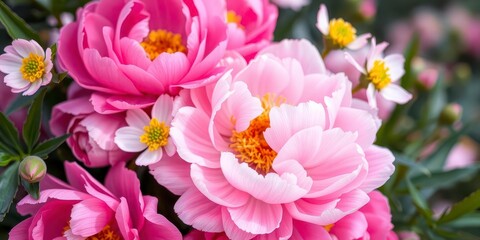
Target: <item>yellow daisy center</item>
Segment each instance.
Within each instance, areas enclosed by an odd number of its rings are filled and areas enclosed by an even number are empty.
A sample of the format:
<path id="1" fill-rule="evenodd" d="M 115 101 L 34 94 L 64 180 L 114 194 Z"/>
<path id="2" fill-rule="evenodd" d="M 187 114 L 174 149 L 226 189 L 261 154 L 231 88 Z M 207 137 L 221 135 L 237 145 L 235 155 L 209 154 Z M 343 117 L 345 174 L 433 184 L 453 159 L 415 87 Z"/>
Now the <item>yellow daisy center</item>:
<path id="1" fill-rule="evenodd" d="M 171 32 L 164 30 L 156 30 L 150 32 L 148 36 L 144 40 L 144 41 L 140 43 L 151 60 L 153 60 L 159 55 L 164 52 L 171 53 L 180 52 L 187 53 L 187 49 L 182 42 L 182 38 L 180 34 L 175 34 Z"/>
<path id="2" fill-rule="evenodd" d="M 343 48 L 345 47 L 356 39 L 356 30 L 350 23 L 345 21 L 341 18 L 339 19 L 332 19 L 329 23 L 329 33 L 328 37 L 333 41 L 334 45 L 339 46 L 337 47 Z"/>
<path id="3" fill-rule="evenodd" d="M 389 73 L 389 69 L 386 65 L 385 67 L 385 62 L 381 60 L 377 60 L 375 61 L 374 61 L 372 69 L 369 71 L 367 77 L 370 82 L 372 82 L 377 90 L 381 90 L 392 82 Z"/>
<path id="4" fill-rule="evenodd" d="M 251 121 L 249 127 L 245 130 L 241 132 L 236 132 L 234 129 L 230 139 L 231 143 L 230 148 L 236 153 L 236 157 L 242 162 L 246 162 L 251 167 L 263 174 L 270 172 L 271 167 L 277 154 L 268 144 L 265 139 L 263 134 L 266 129 L 270 127 L 269 113 L 272 107 L 277 106 L 284 102 L 284 98 L 276 98 L 269 94 L 266 94 L 262 99 L 262 106 L 264 110 L 261 114 Z"/>
<path id="5" fill-rule="evenodd" d="M 32 83 L 36 81 L 42 77 L 45 71 L 45 65 L 43 57 L 34 53 L 30 53 L 28 57 L 24 58 L 23 58 L 21 67 L 20 68 L 20 72 L 21 72 L 24 79 Z"/>
<path id="6" fill-rule="evenodd" d="M 227 23 L 235 23 L 239 28 L 243 28 L 243 26 L 241 24 L 242 17 L 238 15 L 233 11 L 228 11 L 227 13 L 227 17 L 226 19 Z"/>
<path id="7" fill-rule="evenodd" d="M 115 232 L 111 229 L 110 225 L 106 225 L 101 231 L 94 235 L 87 238 L 85 239 L 88 240 L 121 240 L 122 238 Z M 64 226 L 64 232 L 68 231 L 70 228 L 70 226 L 68 224 L 65 228 Z"/>
<path id="8" fill-rule="evenodd" d="M 150 151 L 154 151 L 161 147 L 167 145 L 168 141 L 169 132 L 170 128 L 163 122 L 159 122 L 156 118 L 152 118 L 149 124 L 149 125 L 144 127 L 144 134 L 140 136 L 140 141 L 148 146 L 148 150 Z"/>

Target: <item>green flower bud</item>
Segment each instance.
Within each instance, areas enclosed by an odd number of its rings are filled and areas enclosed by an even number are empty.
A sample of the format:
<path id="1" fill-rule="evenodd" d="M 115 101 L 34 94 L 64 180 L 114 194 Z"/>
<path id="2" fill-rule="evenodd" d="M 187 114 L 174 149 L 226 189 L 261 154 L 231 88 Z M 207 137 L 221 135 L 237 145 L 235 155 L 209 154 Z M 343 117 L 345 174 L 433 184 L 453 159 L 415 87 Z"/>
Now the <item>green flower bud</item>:
<path id="1" fill-rule="evenodd" d="M 19 173 L 22 178 L 30 183 L 35 183 L 41 181 L 45 176 L 47 172 L 47 168 L 45 162 L 40 157 L 34 156 L 26 156 L 21 162 L 19 166 Z"/>
<path id="2" fill-rule="evenodd" d="M 462 113 L 462 106 L 456 103 L 451 103 L 447 105 L 446 105 L 441 112 L 439 120 L 441 124 L 447 125 L 451 125 L 458 121 L 461 117 Z"/>

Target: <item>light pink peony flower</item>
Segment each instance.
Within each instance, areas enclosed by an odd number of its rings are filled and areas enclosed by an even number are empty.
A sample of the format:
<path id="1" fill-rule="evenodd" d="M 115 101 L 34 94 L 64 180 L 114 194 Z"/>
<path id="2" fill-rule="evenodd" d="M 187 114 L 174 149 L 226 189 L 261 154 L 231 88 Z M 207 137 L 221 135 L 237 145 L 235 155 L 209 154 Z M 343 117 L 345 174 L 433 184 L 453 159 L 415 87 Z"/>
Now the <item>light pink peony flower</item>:
<path id="1" fill-rule="evenodd" d="M 282 8 L 288 8 L 298 11 L 303 7 L 307 5 L 312 1 L 309 0 L 272 0 L 272 2 Z"/>
<path id="2" fill-rule="evenodd" d="M 386 46 L 377 47 L 375 39 L 373 37 L 369 55 L 367 58 L 364 66 L 362 66 L 354 59 L 350 53 L 346 52 L 345 54 L 346 60 L 352 64 L 355 68 L 365 76 L 368 85 L 366 94 L 370 105 L 375 108 L 377 107 L 376 98 L 376 94 L 377 92 L 386 99 L 398 103 L 403 104 L 409 101 L 413 96 L 400 86 L 395 83 L 402 77 L 405 72 L 403 66 L 405 60 L 403 56 L 399 54 L 392 54 L 385 57 L 383 55 L 383 51 Z"/>
<path id="3" fill-rule="evenodd" d="M 383 184 L 393 172 L 393 156 L 388 150 L 372 145 L 379 124 L 370 112 L 352 107 L 351 84 L 343 74 L 327 75 L 315 47 L 305 40 L 281 42 L 268 48 L 249 63 L 247 67 L 233 76 L 226 74 L 213 86 L 192 90 L 191 95 L 194 106 L 181 107 L 172 123 L 170 133 L 177 147 L 177 153 L 188 163 L 183 165 L 174 161 L 169 161 L 169 170 L 176 164 L 178 170 L 170 178 L 177 178 L 185 186 L 175 192 L 182 194 L 175 206 L 175 210 L 183 221 L 197 229 L 208 232 L 225 232 L 229 238 L 238 239 L 258 237 L 289 238 L 293 232 L 293 219 L 324 226 L 335 222 L 359 209 L 369 201 L 368 193 Z"/>
<path id="4" fill-rule="evenodd" d="M 23 92 L 23 95 L 32 95 L 42 86 L 44 86 L 50 83 L 52 76 L 51 70 L 53 66 L 51 59 L 51 51 L 49 47 L 45 52 L 42 48 L 36 41 L 32 40 L 28 41 L 23 39 L 13 40 L 12 44 L 4 48 L 5 54 L 0 55 L 0 71 L 7 74 L 3 79 L 6 85 L 12 88 L 12 92 L 16 93 Z"/>
<path id="5" fill-rule="evenodd" d="M 321 3 L 320 9 L 317 15 L 317 22 L 316 26 L 325 37 L 327 41 L 327 48 L 330 43 L 335 48 L 346 48 L 354 50 L 359 49 L 367 44 L 367 39 L 371 37 L 369 33 L 358 36 L 356 34 L 356 30 L 350 23 L 345 21 L 342 18 L 329 20 L 327 9 L 325 5 Z"/>
<path id="6" fill-rule="evenodd" d="M 130 152 L 138 152 L 143 151 L 136 160 L 136 165 L 149 165 L 157 162 L 161 160 L 163 156 L 163 152 L 164 150 L 169 157 L 175 154 L 176 150 L 175 146 L 170 136 L 170 129 L 171 123 L 174 113 L 174 99 L 170 96 L 165 94 L 160 96 L 153 106 L 151 116 L 150 118 L 143 110 L 137 109 L 128 110 L 126 114 L 126 121 L 128 125 L 117 130 L 115 134 L 115 142 L 123 151 Z"/>
<path id="7" fill-rule="evenodd" d="M 52 117 L 49 124 L 51 130 L 54 135 L 59 136 L 66 134 L 72 134 L 66 141 L 76 158 L 81 161 L 87 166 L 92 167 L 102 167 L 110 165 L 114 165 L 119 162 L 125 162 L 131 158 L 133 154 L 122 151 L 114 142 L 114 135 L 116 130 L 126 125 L 125 119 L 125 114 L 121 113 L 116 114 L 104 115 L 95 112 L 89 100 L 89 92 L 80 90 L 78 85 L 72 85 L 69 89 L 68 100 L 55 106 L 52 111 Z"/>
<path id="8" fill-rule="evenodd" d="M 206 12 L 206 7 L 202 1 L 162 0 L 103 0 L 91 2 L 77 12 L 77 20 L 61 29 L 58 45 L 58 54 L 60 66 L 69 73 L 78 84 L 96 92 L 90 97 L 96 111 L 102 113 L 109 113 L 132 109 L 137 109 L 152 105 L 161 94 L 177 95 L 181 88 L 194 88 L 215 80 L 217 75 L 224 71 L 221 67 L 215 67 L 223 56 L 227 44 L 226 25 L 224 19 Z"/>
<path id="9" fill-rule="evenodd" d="M 65 162 L 66 175 L 70 186 L 49 175 L 41 182 L 40 200 L 35 200 L 28 196 L 22 199 L 17 206 L 18 212 L 23 215 L 30 214 L 34 215 L 15 226 L 9 233 L 9 239 L 21 240 L 32 239 L 108 239 L 124 239 L 128 240 L 139 239 L 182 239 L 181 235 L 174 225 L 161 215 L 157 214 L 157 199 L 150 196 L 142 196 L 140 189 L 140 183 L 134 172 L 126 169 L 120 163 L 110 169 L 105 181 L 105 186 L 102 185 L 76 163 Z"/>

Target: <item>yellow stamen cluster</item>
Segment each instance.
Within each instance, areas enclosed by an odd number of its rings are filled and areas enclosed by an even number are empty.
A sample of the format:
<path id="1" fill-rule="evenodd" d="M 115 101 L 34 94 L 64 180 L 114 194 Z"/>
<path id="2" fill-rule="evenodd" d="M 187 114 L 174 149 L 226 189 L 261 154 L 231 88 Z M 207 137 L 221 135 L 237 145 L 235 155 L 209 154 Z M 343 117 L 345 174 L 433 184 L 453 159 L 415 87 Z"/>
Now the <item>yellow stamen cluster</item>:
<path id="1" fill-rule="evenodd" d="M 140 141 L 148 146 L 148 150 L 150 151 L 154 151 L 161 147 L 167 145 L 168 141 L 169 132 L 170 128 L 163 122 L 159 122 L 156 118 L 152 118 L 149 124 L 149 125 L 144 127 L 144 134 L 140 136 Z"/>
<path id="2" fill-rule="evenodd" d="M 228 11 L 227 13 L 227 17 L 226 19 L 227 23 L 235 23 L 239 28 L 243 28 L 243 26 L 241 24 L 242 17 L 238 15 L 233 11 Z"/>
<path id="3" fill-rule="evenodd" d="M 370 82 L 372 82 L 377 90 L 381 90 L 392 82 L 389 74 L 389 69 L 386 65 L 385 67 L 385 62 L 381 60 L 375 60 L 371 69 L 368 73 L 367 77 Z"/>
<path id="4" fill-rule="evenodd" d="M 350 23 L 345 21 L 341 18 L 339 19 L 332 19 L 329 23 L 329 33 L 328 37 L 332 40 L 333 44 L 340 48 L 344 48 L 345 47 L 356 39 L 356 30 Z"/>
<path id="5" fill-rule="evenodd" d="M 43 57 L 34 53 L 30 53 L 28 57 L 24 58 L 23 58 L 21 67 L 20 68 L 20 72 L 22 73 L 23 79 L 24 79 L 32 83 L 40 79 L 41 79 L 45 72 L 45 65 Z"/>
<path id="6" fill-rule="evenodd" d="M 171 53 L 180 52 L 187 53 L 187 49 L 182 42 L 182 38 L 180 34 L 175 34 L 171 32 L 164 30 L 156 30 L 150 32 L 148 36 L 144 40 L 144 41 L 140 43 L 151 60 L 153 60 L 162 53 L 166 52 Z"/>
<path id="7" fill-rule="evenodd" d="M 236 157 L 242 162 L 248 163 L 250 167 L 263 174 L 270 172 L 273 161 L 277 155 L 277 154 L 268 144 L 265 139 L 263 134 L 266 129 L 270 127 L 269 113 L 272 107 L 277 106 L 284 102 L 284 99 L 272 97 L 270 94 L 266 94 L 262 99 L 262 106 L 264 110 L 261 114 L 251 121 L 249 127 L 245 130 L 241 132 L 236 132 L 234 129 L 230 139 L 231 143 L 230 148 L 236 153 Z"/>
<path id="8" fill-rule="evenodd" d="M 86 238 L 85 240 L 121 240 L 122 238 L 116 233 L 111 229 L 110 225 L 106 225 L 101 231 L 94 235 Z M 65 228 L 64 226 L 64 233 L 70 229 L 69 223 Z"/>
<path id="9" fill-rule="evenodd" d="M 323 227 L 328 233 L 334 226 L 334 224 L 330 224 Z"/>

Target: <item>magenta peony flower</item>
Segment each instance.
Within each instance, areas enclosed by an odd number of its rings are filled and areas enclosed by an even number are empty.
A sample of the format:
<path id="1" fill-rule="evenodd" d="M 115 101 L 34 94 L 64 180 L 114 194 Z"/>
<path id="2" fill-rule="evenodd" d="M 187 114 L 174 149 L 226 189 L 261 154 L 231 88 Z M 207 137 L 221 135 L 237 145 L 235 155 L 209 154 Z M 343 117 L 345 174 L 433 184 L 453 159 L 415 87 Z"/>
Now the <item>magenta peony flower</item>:
<path id="1" fill-rule="evenodd" d="M 356 107 L 351 98 L 351 84 L 343 74 L 328 75 L 323 72 L 320 57 L 314 46 L 305 40 L 295 41 L 284 41 L 267 49 L 250 62 L 248 66 L 233 76 L 226 74 L 213 86 L 192 90 L 191 95 L 194 106 L 181 108 L 172 122 L 170 133 L 177 147 L 178 154 L 187 162 L 186 166 L 174 161 L 169 161 L 168 167 L 179 166 L 176 174 L 168 174 L 186 186 L 175 191 L 182 195 L 174 207 L 181 220 L 199 230 L 209 232 L 225 232 L 230 239 L 241 239 L 265 236 L 288 239 L 293 233 L 292 221 L 296 220 L 323 226 L 327 226 L 356 211 L 369 201 L 368 193 L 383 184 L 393 172 L 393 155 L 386 149 L 374 146 L 373 142 L 379 125 L 376 117 L 369 112 Z M 188 170 L 186 175 L 191 178 L 190 182 L 184 179 L 185 175 L 180 169 Z"/>
<path id="2" fill-rule="evenodd" d="M 77 12 L 77 20 L 61 29 L 58 45 L 58 54 L 60 66 L 68 72 L 80 86 L 96 92 L 90 97 L 96 111 L 102 113 L 118 112 L 126 109 L 141 108 L 152 105 L 159 96 L 164 93 L 176 95 L 181 88 L 194 88 L 215 80 L 217 75 L 223 71 L 223 67 L 215 67 L 223 55 L 227 46 L 226 25 L 224 19 L 214 15 L 208 15 L 202 1 L 160 0 L 102 0 L 91 2 Z"/>
<path id="3" fill-rule="evenodd" d="M 126 169 L 120 164 L 113 167 L 107 176 L 104 187 L 76 163 L 65 162 L 66 173 L 70 186 L 49 175 L 41 182 L 40 200 L 35 200 L 28 196 L 21 200 L 17 206 L 18 212 L 24 215 L 29 214 L 33 215 L 14 227 L 9 234 L 9 239 L 21 240 L 28 239 L 123 239 L 129 240 L 138 239 L 182 239 L 181 235 L 174 225 L 161 215 L 157 214 L 157 199 L 150 196 L 142 196 L 140 190 L 140 183 L 134 172 Z"/>
<path id="4" fill-rule="evenodd" d="M 50 121 L 50 129 L 54 135 L 59 136 L 66 134 L 72 134 L 66 141 L 76 158 L 83 162 L 86 166 L 93 167 L 101 167 L 115 164 L 121 161 L 128 161 L 134 154 L 123 152 L 114 142 L 114 138 L 116 130 L 126 125 L 125 118 L 125 114 L 121 113 L 104 115 L 95 112 L 92 105 L 89 101 L 90 94 L 82 92 L 77 90 L 78 86 L 74 84 L 70 89 L 68 100 L 55 106 L 52 111 L 52 117 Z"/>

